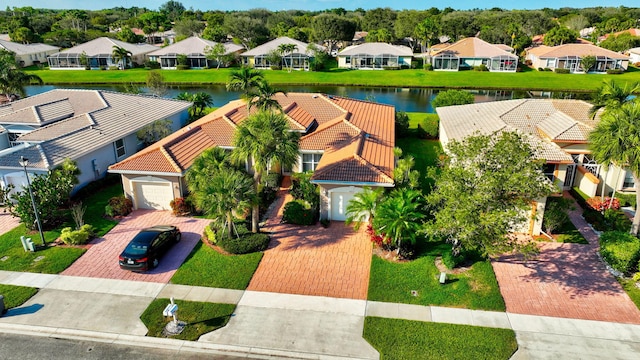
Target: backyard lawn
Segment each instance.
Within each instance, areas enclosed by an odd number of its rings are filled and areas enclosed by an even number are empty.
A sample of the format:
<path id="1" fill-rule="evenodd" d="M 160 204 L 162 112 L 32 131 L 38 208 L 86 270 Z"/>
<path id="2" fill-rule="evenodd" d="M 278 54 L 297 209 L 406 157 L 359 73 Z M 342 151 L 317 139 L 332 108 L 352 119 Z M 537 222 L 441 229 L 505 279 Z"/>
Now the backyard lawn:
<path id="1" fill-rule="evenodd" d="M 334 68 L 326 72 L 286 71 L 264 71 L 266 79 L 273 85 L 337 85 L 360 86 L 421 87 L 443 88 L 538 90 L 575 91 L 592 91 L 598 88 L 604 80 L 611 79 L 624 82 L 637 80 L 639 70 L 630 66 L 626 73 L 619 75 L 571 74 L 557 74 L 553 72 L 542 72 L 531 70 L 515 73 L 503 73 L 470 71 L 450 72 L 444 71 L 440 72 L 412 69 L 393 71 L 369 71 L 340 69 Z M 35 70 L 31 68 L 27 73 L 38 75 L 47 84 L 74 84 L 145 83 L 149 70 L 139 68 L 120 71 L 79 70 L 75 71 Z M 205 70 L 160 70 L 168 84 L 225 84 L 232 69 L 207 69 Z"/>
<path id="2" fill-rule="evenodd" d="M 185 261 L 172 277 L 171 282 L 177 284 L 245 290 L 248 285 L 264 253 L 260 252 L 242 255 L 224 255 L 199 242 Z"/>
<path id="3" fill-rule="evenodd" d="M 423 191 L 426 193 L 432 183 L 432 181 L 425 178 L 427 167 L 432 167 L 437 165 L 437 161 L 438 155 L 442 150 L 439 140 L 425 140 L 412 137 L 407 137 L 396 140 L 396 146 L 402 149 L 404 156 L 411 155 L 415 158 L 415 164 L 414 169 L 419 171 L 421 174 L 421 180 Z"/>
<path id="4" fill-rule="evenodd" d="M 487 359 L 508 360 L 517 349 L 517 344 L 514 330 L 449 324 L 424 322 L 373 317 L 366 317 L 363 337 L 381 354 L 381 358 L 386 360 L 397 359 L 409 360 L 422 359 L 441 359 L 445 360 L 456 359 Z"/>

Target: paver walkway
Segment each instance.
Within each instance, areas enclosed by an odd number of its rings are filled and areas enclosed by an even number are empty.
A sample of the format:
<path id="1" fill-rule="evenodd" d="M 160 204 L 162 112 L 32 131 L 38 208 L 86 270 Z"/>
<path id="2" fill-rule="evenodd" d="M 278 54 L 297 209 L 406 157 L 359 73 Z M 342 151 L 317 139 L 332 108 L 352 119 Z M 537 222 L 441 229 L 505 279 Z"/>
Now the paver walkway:
<path id="1" fill-rule="evenodd" d="M 3 234 L 11 230 L 19 225 L 19 218 L 12 216 L 9 212 L 4 212 L 4 208 L 0 208 L 0 234 Z M 34 242 L 39 245 L 39 238 L 33 238 Z"/>
<path id="2" fill-rule="evenodd" d="M 537 259 L 532 261 L 522 261 L 518 256 L 503 256 L 492 263 L 508 313 L 513 313 L 637 324 L 640 324 L 640 311 L 624 291 L 613 275 L 608 272 L 598 256 L 598 237 L 582 218 L 582 210 L 576 202 L 575 209 L 569 212 L 570 219 L 590 244 L 540 243 L 541 252 Z"/>
<path id="3" fill-rule="evenodd" d="M 124 219 L 102 238 L 92 241 L 91 246 L 87 252 L 61 274 L 66 275 L 140 281 L 167 283 L 198 242 L 205 226 L 209 223 L 209 220 L 173 216 L 170 211 L 137 210 Z M 161 260 L 157 268 L 144 273 L 137 273 L 120 269 L 118 263 L 118 256 L 130 241 L 141 229 L 152 226 L 165 224 L 178 226 L 182 233 L 182 239 L 180 243 L 174 245 Z"/>
<path id="4" fill-rule="evenodd" d="M 371 243 L 367 239 L 363 231 L 357 232 L 341 222 L 332 222 L 327 229 L 319 225 L 311 226 L 280 224 L 285 203 L 293 199 L 286 189 L 281 189 L 274 210 L 277 215 L 271 216 L 262 230 L 272 232 L 272 240 L 249 285 L 247 290 L 356 299 L 366 299 L 368 287 L 371 256 Z"/>

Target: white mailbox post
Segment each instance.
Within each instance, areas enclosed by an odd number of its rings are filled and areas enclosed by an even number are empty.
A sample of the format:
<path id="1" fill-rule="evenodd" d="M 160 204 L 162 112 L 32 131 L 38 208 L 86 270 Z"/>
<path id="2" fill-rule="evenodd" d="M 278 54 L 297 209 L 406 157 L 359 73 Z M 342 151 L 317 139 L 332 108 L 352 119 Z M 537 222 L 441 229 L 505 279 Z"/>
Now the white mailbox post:
<path id="1" fill-rule="evenodd" d="M 174 299 L 172 296 L 170 299 L 171 303 L 167 305 L 163 311 L 163 316 L 167 317 L 172 316 L 174 320 L 174 324 L 175 322 L 177 325 L 178 320 L 177 319 L 177 315 L 178 305 L 174 303 Z"/>

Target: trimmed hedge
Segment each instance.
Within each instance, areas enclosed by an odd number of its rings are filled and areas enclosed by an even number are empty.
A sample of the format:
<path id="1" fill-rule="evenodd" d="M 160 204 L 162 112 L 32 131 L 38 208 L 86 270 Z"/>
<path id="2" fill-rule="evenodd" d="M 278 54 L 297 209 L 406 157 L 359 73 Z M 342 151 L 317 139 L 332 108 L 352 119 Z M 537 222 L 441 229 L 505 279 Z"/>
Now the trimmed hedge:
<path id="1" fill-rule="evenodd" d="M 561 68 L 558 68 L 554 69 L 554 72 L 558 74 L 568 74 L 570 73 L 570 69 Z"/>
<path id="2" fill-rule="evenodd" d="M 616 270 L 628 275 L 638 271 L 638 263 L 640 260 L 640 239 L 626 232 L 616 231 L 610 231 L 602 234 L 600 238 L 600 253 L 603 259 L 612 267 Z"/>
<path id="3" fill-rule="evenodd" d="M 582 192 L 579 188 L 575 187 L 570 188 L 570 193 L 572 196 L 578 203 L 582 208 L 584 210 L 589 209 L 589 207 L 587 203 L 588 196 Z"/>
<path id="4" fill-rule="evenodd" d="M 108 203 L 105 207 L 105 211 L 106 215 L 110 217 L 121 216 L 125 216 L 132 212 L 133 208 L 133 204 L 131 199 L 127 198 L 124 196 L 113 197 L 109 199 Z"/>
<path id="5" fill-rule="evenodd" d="M 88 224 L 84 224 L 79 230 L 74 230 L 70 227 L 62 228 L 60 238 L 66 245 L 81 245 L 86 244 L 88 240 L 94 236 L 94 230 L 92 226 Z"/>
<path id="6" fill-rule="evenodd" d="M 308 207 L 304 201 L 300 200 L 289 201 L 285 206 L 282 221 L 286 223 L 300 225 L 312 225 L 316 223 L 316 218 L 317 212 L 312 208 Z"/>
<path id="7" fill-rule="evenodd" d="M 217 244 L 227 252 L 233 254 L 247 254 L 266 250 L 268 246 L 270 239 L 268 235 L 264 233 L 249 233 L 239 237 L 224 237 L 218 240 Z"/>

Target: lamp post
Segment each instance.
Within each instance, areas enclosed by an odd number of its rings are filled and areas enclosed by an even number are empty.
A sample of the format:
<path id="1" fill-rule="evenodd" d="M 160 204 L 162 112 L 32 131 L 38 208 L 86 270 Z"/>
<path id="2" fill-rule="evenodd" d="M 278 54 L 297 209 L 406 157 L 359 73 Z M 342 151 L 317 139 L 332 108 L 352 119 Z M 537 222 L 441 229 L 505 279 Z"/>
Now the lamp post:
<path id="1" fill-rule="evenodd" d="M 36 205 L 32 190 L 31 188 L 29 176 L 27 172 L 27 167 L 29 163 L 28 159 L 21 155 L 19 162 L 19 164 L 23 167 L 27 181 L 28 189 L 33 208 L 37 225 L 38 227 L 39 233 L 43 246 L 46 246 L 46 244 L 43 233 L 41 224 Z"/>

